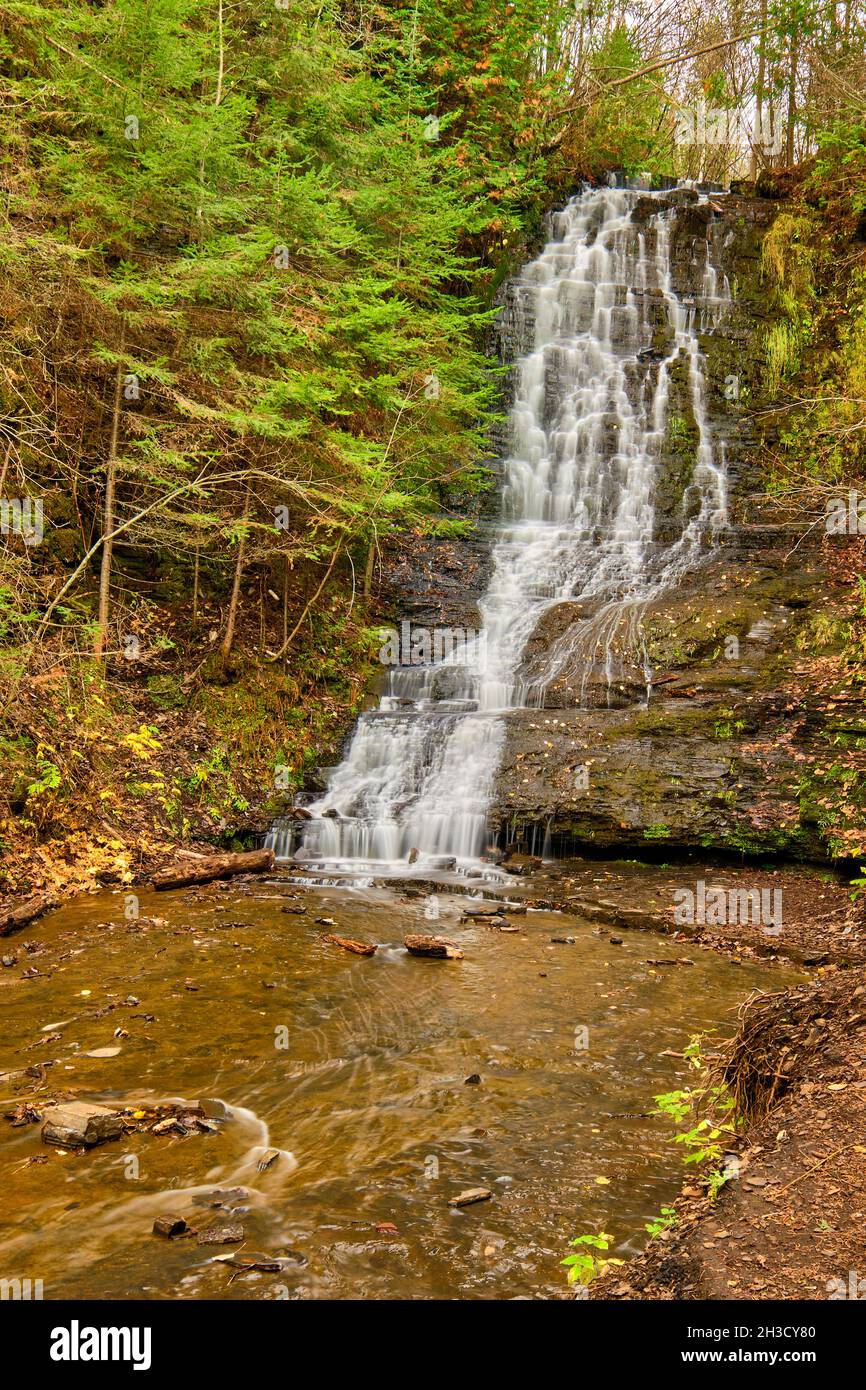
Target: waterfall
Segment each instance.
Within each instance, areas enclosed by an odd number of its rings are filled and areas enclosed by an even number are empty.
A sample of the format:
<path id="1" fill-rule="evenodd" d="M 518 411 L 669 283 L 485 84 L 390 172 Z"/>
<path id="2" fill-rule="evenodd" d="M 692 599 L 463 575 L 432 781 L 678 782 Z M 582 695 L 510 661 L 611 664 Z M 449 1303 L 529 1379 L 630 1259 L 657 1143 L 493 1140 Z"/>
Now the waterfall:
<path id="1" fill-rule="evenodd" d="M 670 249 L 680 211 L 674 199 L 609 188 L 584 191 L 550 218 L 550 241 L 512 287 L 508 309 L 510 332 L 525 352 L 515 364 L 509 453 L 503 464 L 502 519 L 494 535 L 491 578 L 480 605 L 481 627 L 438 661 L 392 668 L 380 707 L 360 718 L 344 761 L 331 774 L 326 794 L 310 810 L 297 858 L 343 865 L 404 860 L 410 851 L 473 861 L 485 850 L 487 815 L 505 735 L 502 711 L 543 702 L 548 685 L 565 672 L 579 676 L 581 703 L 603 702 L 618 676 L 642 684 L 647 699 L 651 674 L 640 649 L 641 617 L 646 605 L 701 561 L 708 539 L 726 523 L 726 471 L 709 432 L 700 333 L 712 330 L 728 299 L 727 282 L 712 265 L 710 236 L 693 236 L 686 272 L 677 276 Z M 673 508 L 660 509 L 658 487 L 675 383 L 689 407 L 688 473 Z M 540 653 L 525 655 L 542 617 L 565 602 L 572 621 Z M 275 827 L 268 842 L 284 857 L 294 847 L 284 828 Z"/>

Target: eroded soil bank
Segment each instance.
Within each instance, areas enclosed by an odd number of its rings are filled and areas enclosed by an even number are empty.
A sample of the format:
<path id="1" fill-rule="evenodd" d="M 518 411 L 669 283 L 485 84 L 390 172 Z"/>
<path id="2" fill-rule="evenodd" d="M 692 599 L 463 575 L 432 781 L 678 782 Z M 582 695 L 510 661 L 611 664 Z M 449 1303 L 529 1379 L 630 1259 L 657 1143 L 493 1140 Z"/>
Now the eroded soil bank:
<path id="1" fill-rule="evenodd" d="M 45 1280 L 45 1297 L 543 1297 L 567 1296 L 562 1259 L 574 1234 L 609 1229 L 623 1258 L 641 1250 L 646 1225 L 681 1186 L 681 1160 L 667 1121 L 652 1113 L 652 1096 L 685 1083 L 683 1048 L 696 1030 L 728 1032 L 743 995 L 802 979 L 790 964 L 714 953 L 686 940 L 664 943 L 648 932 L 614 930 L 593 913 L 590 899 L 610 894 L 610 868 L 584 864 L 586 910 L 518 909 L 551 893 L 552 875 L 516 877 L 500 885 L 505 930 L 467 912 L 467 882 L 360 888 L 304 886 L 295 874 L 138 897 L 138 917 L 126 918 L 124 892 L 85 895 L 4 942 L 2 1080 L 0 1212 L 7 1269 Z M 122 1138 L 80 1151 L 40 1141 L 44 1111 L 63 1098 L 96 1102 L 123 1116 Z M 455 941 L 465 953 L 460 961 L 415 959 L 401 945 L 406 933 L 434 931 Z M 374 957 L 357 957 L 324 938 L 335 933 L 379 945 Z M 190 1231 L 170 1239 L 151 1233 L 158 1216 L 180 1216 Z M 491 1195 L 462 1208 L 450 1202 L 474 1188 Z"/>
<path id="2" fill-rule="evenodd" d="M 859 968 L 844 975 L 832 975 L 767 998 L 759 998 L 743 1008 L 731 1081 L 746 1082 L 754 1106 L 737 1149 L 737 1174 L 712 1203 L 698 1183 L 687 1183 L 676 1203 L 677 1224 L 651 1240 L 644 1253 L 620 1270 L 607 1269 L 589 1288 L 593 1299 L 695 1300 L 862 1299 L 863 1233 L 866 1204 L 866 971 Z"/>

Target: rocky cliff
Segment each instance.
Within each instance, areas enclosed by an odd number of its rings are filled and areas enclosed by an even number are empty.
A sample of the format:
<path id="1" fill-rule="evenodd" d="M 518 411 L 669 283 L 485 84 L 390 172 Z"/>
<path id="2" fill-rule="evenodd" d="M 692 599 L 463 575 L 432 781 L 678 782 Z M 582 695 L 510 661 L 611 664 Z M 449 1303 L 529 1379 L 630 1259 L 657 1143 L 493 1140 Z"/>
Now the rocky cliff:
<path id="1" fill-rule="evenodd" d="M 678 586 L 647 606 L 618 638 L 621 676 L 610 689 L 601 679 L 578 686 L 567 664 L 545 691 L 543 708 L 514 710 L 505 716 L 507 737 L 490 820 L 501 840 L 546 845 L 555 854 L 589 851 L 773 853 L 820 860 L 839 851 L 823 794 L 829 744 L 859 728 L 859 708 L 850 711 L 841 697 L 829 709 L 815 677 L 832 583 L 821 547 L 827 540 L 807 522 L 778 514 L 764 488 L 764 451 L 773 446 L 759 409 L 765 365 L 763 338 L 773 312 L 761 265 L 761 244 L 781 205 L 775 200 L 723 194 L 705 202 L 678 190 L 665 199 L 676 211 L 671 234 L 673 287 L 681 297 L 698 294 L 705 258 L 699 243 L 710 239 L 714 262 L 728 277 L 732 301 L 717 326 L 702 335 L 710 427 L 727 466 L 730 526 Z M 490 506 L 470 536 L 432 543 L 393 564 L 388 580 L 404 614 L 427 624 L 474 623 L 476 600 L 488 577 Z M 685 374 L 675 369 L 657 493 L 658 542 L 681 502 L 696 443 Z M 524 674 L 538 673 L 591 615 L 573 602 L 546 610 L 524 653 Z M 496 347 L 505 362 L 524 349 L 513 316 L 502 314 Z M 667 350 L 667 320 L 660 304 L 656 350 Z M 659 202 L 641 198 L 632 215 L 638 225 Z"/>

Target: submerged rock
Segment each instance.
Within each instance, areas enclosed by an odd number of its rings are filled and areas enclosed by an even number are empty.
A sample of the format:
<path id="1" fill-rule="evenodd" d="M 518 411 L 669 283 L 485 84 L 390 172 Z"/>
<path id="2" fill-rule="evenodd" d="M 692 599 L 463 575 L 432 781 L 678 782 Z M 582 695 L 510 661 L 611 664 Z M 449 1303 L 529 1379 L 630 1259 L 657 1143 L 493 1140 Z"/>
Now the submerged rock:
<path id="1" fill-rule="evenodd" d="M 198 1245 L 221 1245 L 239 1243 L 243 1242 L 245 1235 L 244 1227 L 240 1224 L 228 1224 L 209 1227 L 199 1232 L 197 1239 Z"/>

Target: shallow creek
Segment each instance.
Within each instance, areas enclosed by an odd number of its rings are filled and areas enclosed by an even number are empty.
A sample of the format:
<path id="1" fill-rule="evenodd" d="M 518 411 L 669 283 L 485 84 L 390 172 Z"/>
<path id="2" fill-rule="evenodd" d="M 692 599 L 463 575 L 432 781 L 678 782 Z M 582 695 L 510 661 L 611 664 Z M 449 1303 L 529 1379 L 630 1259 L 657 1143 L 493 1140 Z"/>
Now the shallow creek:
<path id="1" fill-rule="evenodd" d="M 16 1128 L 0 1120 L 0 1236 L 5 1274 L 44 1280 L 44 1297 L 463 1298 L 555 1297 L 565 1290 L 564 1256 L 571 1236 L 599 1228 L 614 1234 L 620 1257 L 644 1243 L 644 1225 L 681 1186 L 682 1156 L 666 1121 L 647 1115 L 653 1095 L 684 1083 L 688 1068 L 677 1055 L 696 1030 L 730 1031 L 735 1007 L 753 987 L 777 988 L 794 973 L 730 960 L 682 943 L 632 931 L 611 945 L 611 931 L 578 918 L 539 910 L 514 919 L 515 935 L 458 920 L 465 898 L 439 893 L 439 919 L 425 920 L 424 903 L 384 888 L 300 890 L 277 880 L 139 896 L 141 921 L 125 921 L 123 895 L 108 892 L 78 900 L 1 945 L 19 959 L 0 973 L 0 1073 L 55 1060 L 37 1097 L 60 1092 L 109 1104 L 175 1099 L 212 1101 L 219 1133 L 178 1137 L 136 1133 L 79 1155 L 43 1145 L 38 1123 Z M 224 1219 L 244 1224 L 245 1244 L 215 1248 L 151 1235 L 155 1215 L 178 1212 L 198 1229 Z M 401 943 L 412 931 L 445 934 L 466 951 L 461 962 L 410 958 Z M 328 930 L 382 944 L 374 957 L 358 958 L 321 939 Z M 278 1272 L 239 1271 L 214 1257 L 279 1256 Z M 460 1209 L 448 1199 L 473 1186 L 491 1189 L 492 1199 Z M 34 1091 L 0 1080 L 4 1112 Z M 257 1161 L 269 1145 L 283 1152 L 262 1174 Z M 647 961 L 674 958 L 693 963 L 653 966 Z M 280 910 L 300 901 L 305 916 Z"/>

